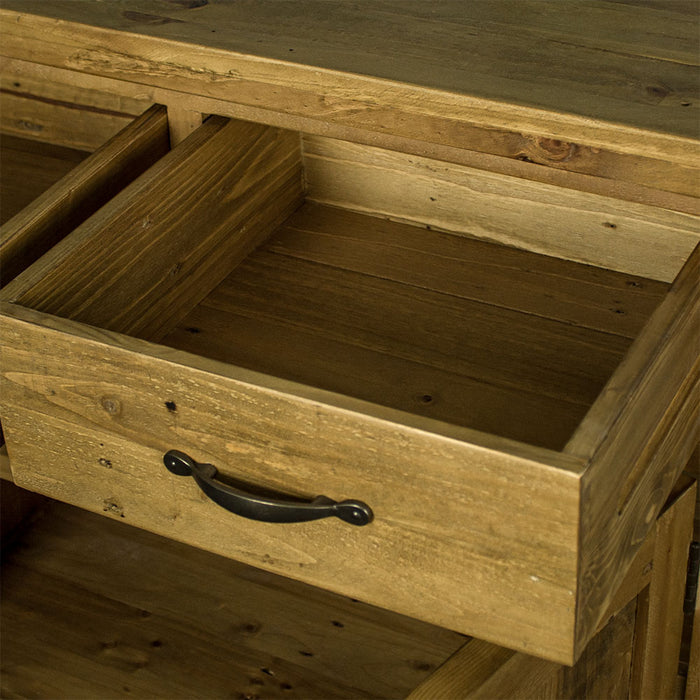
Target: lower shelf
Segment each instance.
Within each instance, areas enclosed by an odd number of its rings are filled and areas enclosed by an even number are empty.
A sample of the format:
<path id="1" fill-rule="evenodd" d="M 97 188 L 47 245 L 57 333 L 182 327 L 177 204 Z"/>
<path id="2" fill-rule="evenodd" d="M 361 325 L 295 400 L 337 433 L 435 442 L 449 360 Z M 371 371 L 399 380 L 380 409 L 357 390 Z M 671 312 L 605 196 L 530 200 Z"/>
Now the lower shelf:
<path id="1" fill-rule="evenodd" d="M 466 641 L 460 635 L 328 593 L 167 540 L 124 524 L 53 502 L 4 559 L 2 570 L 2 698 L 101 698 L 337 698 L 404 697 Z"/>

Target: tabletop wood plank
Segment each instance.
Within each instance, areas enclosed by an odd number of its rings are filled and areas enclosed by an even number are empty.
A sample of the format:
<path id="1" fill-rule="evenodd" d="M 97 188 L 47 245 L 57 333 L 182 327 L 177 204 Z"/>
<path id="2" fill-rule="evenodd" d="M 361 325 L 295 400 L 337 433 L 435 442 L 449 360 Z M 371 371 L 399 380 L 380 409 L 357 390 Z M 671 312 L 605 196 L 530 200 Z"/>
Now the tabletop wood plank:
<path id="1" fill-rule="evenodd" d="M 128 75 L 135 81 L 221 97 L 236 87 L 238 101 L 268 108 L 255 86 L 265 86 L 271 107 L 285 112 L 355 123 L 380 106 L 393 108 L 395 114 L 374 115 L 374 130 L 397 132 L 412 112 L 431 119 L 423 130 L 426 141 L 437 139 L 436 119 L 449 118 L 564 139 L 693 164 L 698 132 L 697 47 L 694 23 L 675 7 L 634 6 L 600 0 L 582 0 L 573 11 L 569 3 L 541 0 L 462 3 L 381 2 L 327 3 L 317 0 L 250 0 L 233 3 L 168 3 L 144 0 L 128 3 L 56 3 L 43 0 L 9 0 L 5 4 L 4 54 L 21 58 L 20 43 L 31 54 L 33 42 L 50 30 L 52 39 L 41 46 L 43 62 L 105 75 Z M 68 22 L 86 25 L 79 32 Z"/>

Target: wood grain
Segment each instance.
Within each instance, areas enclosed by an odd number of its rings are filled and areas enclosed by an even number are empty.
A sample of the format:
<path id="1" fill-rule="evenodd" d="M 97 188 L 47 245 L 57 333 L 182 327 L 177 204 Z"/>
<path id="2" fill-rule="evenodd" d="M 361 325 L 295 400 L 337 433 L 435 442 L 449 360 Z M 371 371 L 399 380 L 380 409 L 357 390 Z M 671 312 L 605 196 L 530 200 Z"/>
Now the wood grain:
<path id="1" fill-rule="evenodd" d="M 637 621 L 638 634 L 635 651 L 635 665 L 633 669 L 631 696 L 645 699 L 673 697 L 678 670 L 683 622 L 683 600 L 685 591 L 688 550 L 692 537 L 693 518 L 695 510 L 696 485 L 691 485 L 678 499 L 677 506 L 662 514 L 656 524 L 656 544 L 654 552 L 654 565 L 651 582 Z"/>
<path id="2" fill-rule="evenodd" d="M 38 521 L 3 565 L 3 606 L 0 612 L 5 640 L 2 662 L 2 697 L 123 697 L 125 693 L 138 698 L 238 697 L 255 694 L 270 698 L 394 698 L 403 696 L 464 641 L 459 635 L 257 570 L 61 504 L 52 504 L 43 520 Z"/>
<path id="3" fill-rule="evenodd" d="M 167 119 L 164 107 L 154 106 L 87 158 L 0 228 L 0 261 L 3 277 L 10 280 L 49 250 L 164 155 L 168 149 Z M 21 177 L 22 173 L 14 173 L 3 165 L 4 177 Z"/>
<path id="4" fill-rule="evenodd" d="M 549 661 L 487 645 L 477 640 L 471 640 L 409 695 L 409 700 L 442 700 L 449 698 L 494 700 L 492 698 L 509 698 L 547 700 L 572 700 L 578 698 L 623 698 L 628 696 L 630 677 L 631 654 L 635 625 L 636 600 L 632 600 L 596 635 L 574 667 L 562 666 Z"/>
<path id="5" fill-rule="evenodd" d="M 579 463 L 550 452 L 259 375 L 219 363 L 9 305 L 3 324 L 4 351 L 2 403 L 3 424 L 13 448 L 13 470 L 16 480 L 27 487 L 192 544 L 426 621 L 571 663 L 575 590 Z M 360 498 L 375 510 L 375 521 L 367 528 L 352 528 L 340 522 L 300 524 L 288 528 L 238 519 L 202 498 L 194 483 L 172 478 L 160 463 L 164 451 L 176 447 L 219 466 L 224 474 L 294 494 Z"/>
<path id="6" fill-rule="evenodd" d="M 638 331 L 666 286 L 459 237 L 447 235 L 317 205 L 304 205 L 268 242 L 245 261 L 161 342 L 240 366 L 483 431 L 556 449 L 562 448 L 630 344 L 624 335 Z M 280 338 L 284 338 L 285 353 L 279 353 Z"/>
<path id="7" fill-rule="evenodd" d="M 40 48 L 43 62 L 88 72 L 217 97 L 236 92 L 237 102 L 329 120 L 422 137 L 425 141 L 450 140 L 458 146 L 461 124 L 485 126 L 690 164 L 696 159 L 697 109 L 695 86 L 695 38 L 687 21 L 674 13 L 590 1 L 581 4 L 574 23 L 561 3 L 520 2 L 494 8 L 488 3 L 447 3 L 437 14 L 426 9 L 423 3 L 362 3 L 347 8 L 329 7 L 325 2 L 240 2 L 234 6 L 211 3 L 194 11 L 153 2 L 140 3 L 141 14 L 160 17 L 162 21 L 140 21 L 114 5 L 17 0 L 4 5 L 4 53 L 19 58 L 32 58 Z M 37 45 L 47 34 L 53 39 L 46 47 Z"/>
<path id="8" fill-rule="evenodd" d="M 202 125 L 203 115 L 199 112 L 194 111 L 181 108 L 175 105 L 169 105 L 167 109 L 168 124 L 170 136 L 170 142 L 171 148 L 174 147 L 186 138 L 198 128 Z"/>
<path id="9" fill-rule="evenodd" d="M 402 221 L 418 222 L 439 230 L 460 233 L 583 263 L 666 281 L 673 280 L 700 239 L 700 228 L 697 217 L 647 206 L 617 201 L 611 198 L 546 185 L 466 167 L 360 145 L 308 136 L 304 140 L 304 156 L 309 199 L 322 203 L 365 212 Z M 656 242 L 662 239 L 665 245 L 661 249 Z"/>
<path id="10" fill-rule="evenodd" d="M 113 79 L 0 56 L 0 79 L 9 91 L 20 87 L 22 94 L 41 103 L 75 105 L 93 114 L 96 122 L 105 111 L 104 123 L 90 127 L 89 136 L 112 128 L 109 122 L 112 110 L 137 115 L 151 103 L 165 104 L 172 108 L 208 114 L 216 114 L 387 149 L 575 190 L 697 215 L 700 210 L 695 194 L 699 175 L 695 170 L 647 157 L 614 153 L 598 147 L 594 148 L 487 127 L 463 127 L 456 146 L 401 136 L 386 130 L 368 131 L 360 124 L 353 126 L 237 103 L 234 93 L 221 99 L 154 86 Z M 87 137 L 85 133 L 74 128 L 74 120 L 60 122 L 61 130 L 47 129 L 41 132 L 44 139 L 55 138 L 61 145 L 71 145 Z M 31 128 L 32 121 L 20 124 L 20 128 Z"/>
<path id="11" fill-rule="evenodd" d="M 272 231 L 301 202 L 302 188 L 298 137 L 292 133 L 216 117 L 208 120 L 193 136 L 176 148 L 62 241 L 46 257 L 7 288 L 8 298 L 21 297 L 24 304 L 111 329 L 155 338 L 173 323 Z"/>
<path id="12" fill-rule="evenodd" d="M 579 633 L 582 645 L 597 623 L 595 611 L 604 607 L 605 592 L 614 590 L 687 462 L 698 441 L 697 411 L 700 398 L 699 322 L 700 288 L 697 284 L 700 248 L 687 263 L 665 300 L 657 309 L 564 451 L 591 460 L 583 479 L 582 505 L 582 583 L 580 603 Z"/>

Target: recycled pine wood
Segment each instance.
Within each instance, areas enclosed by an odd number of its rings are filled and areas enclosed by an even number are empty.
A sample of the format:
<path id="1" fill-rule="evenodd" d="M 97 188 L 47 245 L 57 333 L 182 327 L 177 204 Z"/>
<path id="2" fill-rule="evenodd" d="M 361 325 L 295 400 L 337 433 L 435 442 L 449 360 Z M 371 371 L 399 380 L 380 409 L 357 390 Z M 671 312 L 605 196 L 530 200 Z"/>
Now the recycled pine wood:
<path id="1" fill-rule="evenodd" d="M 379 131 L 386 128 L 387 106 L 392 110 L 391 131 L 427 141 L 447 141 L 465 148 L 470 140 L 461 138 L 464 126 L 497 128 L 695 166 L 697 113 L 694 91 L 695 35 L 686 15 L 675 11 L 597 2 L 580 3 L 577 23 L 560 3 L 523 2 L 504 5 L 448 3 L 437 16 L 421 3 L 365 3 L 347 10 L 311 0 L 301 4 L 266 2 L 237 3 L 235 7 L 213 3 L 192 7 L 143 2 L 136 13 L 111 4 L 57 3 L 21 0 L 4 5 L 4 53 L 20 59 L 31 58 L 41 37 L 51 34 L 53 41 L 42 49 L 43 62 L 90 73 L 134 81 L 217 97 L 236 91 L 236 102 L 279 111 L 317 117 Z M 542 81 L 542 65 L 549 67 L 549 80 Z M 516 60 L 520 71 L 513 75 L 511 61 Z M 464 56 L 469 56 L 470 70 L 464 71 Z"/>
<path id="2" fill-rule="evenodd" d="M 0 262 L 3 278 L 10 280 L 40 257 L 167 152 L 168 148 L 167 117 L 164 108 L 155 105 L 78 165 L 77 164 L 49 189 L 34 199 L 0 228 Z M 11 178 L 20 176 L 21 172 L 13 163 L 3 164 L 3 171 Z"/>
<path id="3" fill-rule="evenodd" d="M 190 313 L 161 342 L 225 362 L 468 427 L 556 449 L 561 448 L 630 345 L 622 335 L 637 332 L 660 299 L 666 286 L 633 277 L 618 275 L 473 240 L 438 233 L 318 205 L 306 204 Z M 278 351 L 280 337 L 286 338 L 284 354 Z M 439 307 L 439 320 L 432 320 Z"/>
<path id="4" fill-rule="evenodd" d="M 640 606 L 637 613 L 637 624 L 638 632 L 635 645 L 631 693 L 632 697 L 647 698 L 664 698 L 673 696 L 678 668 L 683 622 L 683 599 L 685 591 L 688 550 L 692 537 L 693 520 L 697 485 L 691 485 L 679 497 L 677 506 L 661 515 L 656 524 L 656 540 L 652 578 L 648 589 L 640 599 Z M 692 673 L 689 674 L 692 694 Z"/>
<path id="5" fill-rule="evenodd" d="M 202 125 L 203 115 L 199 112 L 183 109 L 171 104 L 167 110 L 167 114 L 170 139 L 170 146 L 174 147 L 182 141 Z"/>
<path id="6" fill-rule="evenodd" d="M 409 695 L 409 700 L 441 700 L 445 698 L 478 699 L 509 698 L 547 700 L 572 700 L 576 698 L 623 698 L 628 696 L 630 680 L 630 651 L 635 631 L 635 611 L 638 603 L 633 599 L 592 639 L 583 655 L 574 667 L 561 666 L 552 662 L 484 644 L 478 640 L 471 640 Z"/>
<path id="7" fill-rule="evenodd" d="M 87 323 L 106 324 L 110 329 L 154 337 L 179 314 L 182 304 L 191 304 L 194 295 L 206 293 L 207 285 L 214 284 L 224 275 L 297 206 L 301 199 L 301 170 L 298 137 L 289 132 L 213 117 L 186 141 L 74 231 L 72 235 L 54 248 L 38 268 L 28 271 L 8 287 L 8 295 L 22 297 L 27 304 L 58 314 L 73 308 L 69 315 Z M 131 278 L 135 264 L 141 267 L 137 283 Z M 94 261 L 100 259 L 104 264 L 95 272 Z M 44 275 L 44 263 L 51 271 Z"/>
<path id="8" fill-rule="evenodd" d="M 246 562 L 446 626 L 465 625 L 485 638 L 522 639 L 530 650 L 567 661 L 573 632 L 570 615 L 576 563 L 577 461 L 563 461 L 553 453 L 259 375 L 220 363 L 10 305 L 2 327 L 8 346 L 3 370 L 5 378 L 17 377 L 3 388 L 3 422 L 13 449 L 13 473 L 18 484 L 79 505 Z M 377 519 L 367 530 L 332 522 L 299 524 L 291 528 L 230 518 L 230 514 L 203 501 L 194 485 L 172 478 L 161 464 L 162 454 L 175 446 L 237 473 L 239 478 L 301 496 L 323 491 L 332 498 L 360 498 L 374 507 Z M 46 344 L 41 373 L 31 372 L 32 391 L 22 388 L 28 355 Z M 464 528 L 479 529 L 471 544 L 462 543 Z M 480 594 L 463 597 L 466 575 Z M 500 498 L 486 502 L 483 493 L 497 487 Z M 20 394 L 29 398 L 20 410 L 14 409 Z M 399 581 L 394 575 L 399 561 L 404 573 Z M 514 597 L 529 604 L 504 602 Z M 49 377 L 62 375 L 60 386 Z"/>
<path id="9" fill-rule="evenodd" d="M 299 254 L 285 254 L 314 210 L 327 219 L 329 209 L 312 205 L 266 249 L 245 258 L 302 201 L 299 134 L 214 117 L 8 287 L 4 335 L 7 339 L 3 416 L 14 445 L 13 471 L 20 484 L 99 512 L 103 511 L 160 533 L 435 623 L 558 661 L 573 663 L 594 633 L 646 532 L 641 509 L 633 508 L 620 532 L 610 538 L 610 498 L 657 504 L 691 439 L 695 378 L 686 359 L 692 354 L 694 257 L 670 290 L 653 282 L 529 258 L 520 268 L 553 275 L 548 294 L 484 296 L 478 287 L 497 287 L 513 273 L 513 259 L 497 251 L 494 261 L 512 261 L 484 272 L 484 281 L 458 292 L 449 259 L 433 254 L 434 278 L 416 279 L 407 245 L 419 228 L 386 221 L 368 227 L 375 249 L 360 235 L 347 235 L 368 217 L 341 212 L 327 231 L 358 251 L 337 269 L 330 265 L 317 230 L 302 240 Z M 323 352 L 346 359 L 350 345 L 374 352 L 373 377 L 392 377 L 376 360 L 381 354 L 455 373 L 467 318 L 475 329 L 462 375 L 493 388 L 558 399 L 582 407 L 581 416 L 561 427 L 562 411 L 553 410 L 552 431 L 560 430 L 556 445 L 531 434 L 504 437 L 496 422 L 509 425 L 504 405 L 473 402 L 492 423 L 465 426 L 451 416 L 424 410 L 434 394 L 422 390 L 384 408 L 378 397 L 260 364 L 250 365 L 201 346 L 189 354 L 120 335 L 115 330 L 159 340 L 214 290 L 209 309 L 228 312 L 237 292 L 217 283 L 232 272 L 243 285 L 236 312 L 242 319 L 269 319 L 268 301 L 281 304 L 291 336 L 313 329 L 316 338 L 346 343 L 296 351 L 273 326 L 261 347 L 243 325 L 225 339 L 231 317 L 206 331 L 233 353 L 244 347 L 259 361 L 288 354 L 292 367 L 324 367 Z M 186 518 L 153 508 L 165 491 L 149 477 L 164 478 L 161 455 L 176 446 L 252 482 L 301 495 L 317 494 L 333 463 L 329 495 L 373 501 L 380 512 L 369 535 L 341 530 L 339 535 L 377 574 L 368 580 L 338 544 L 332 527 L 314 547 L 322 547 L 323 558 L 308 550 L 317 529 L 299 525 L 294 536 L 254 523 L 237 524 L 237 538 L 224 538 L 227 513 L 213 512 L 186 484 L 170 485 L 188 505 Z M 166 192 L 204 176 L 193 162 L 230 174 L 234 197 L 222 200 L 223 184 L 208 203 L 195 196 L 179 203 L 201 227 L 201 214 L 219 216 L 224 201 L 268 218 L 241 247 L 226 224 L 201 247 L 180 215 L 172 228 L 173 212 L 135 238 L 132 224 L 144 221 L 136 206 L 152 208 L 151 182 Z M 585 437 L 598 422 L 612 421 L 615 450 L 625 444 L 614 414 L 625 415 L 652 394 L 658 411 L 641 414 L 644 458 L 625 472 L 605 469 Z M 596 571 L 598 546 L 612 552 L 603 568 L 612 583 L 600 592 L 578 576 L 580 564 Z M 182 254 L 172 236 L 186 244 L 188 273 L 172 299 L 162 295 L 164 272 L 179 270 Z M 613 333 L 606 284 L 616 305 L 622 285 L 634 313 Z M 628 478 L 597 501 L 587 479 L 608 471 Z M 440 342 L 425 342 L 400 315 L 407 307 L 427 334 Z M 644 387 L 641 397 L 623 401 L 611 387 Z M 593 301 L 572 301 L 571 277 Z M 467 250 L 438 231 L 434 240 L 454 250 Z M 233 245 L 233 258 L 222 258 L 214 240 Z M 376 242 L 384 245 L 391 263 L 378 266 Z M 129 456 L 121 469 L 104 469 L 116 459 L 103 453 Z M 533 419 L 516 423 L 535 426 L 542 412 L 522 403 Z M 105 261 L 85 279 L 85 259 Z M 361 384 L 368 373 L 345 372 L 344 380 Z M 78 451 L 91 469 L 74 474 Z M 470 578 L 474 597 L 464 602 L 464 576 Z M 222 150 L 239 169 L 232 173 L 222 165 Z M 528 343 L 538 350 L 528 360 L 518 359 Z M 390 573 L 400 567 L 405 573 L 399 586 Z M 577 429 L 563 454 L 558 452 L 573 427 Z M 379 302 L 391 313 L 368 313 Z M 168 245 L 152 248 L 166 230 Z M 245 145 L 238 158 L 231 154 L 241 139 Z M 672 381 L 658 387 L 663 368 Z M 194 337 L 199 325 L 180 328 Z M 606 431 L 592 430 L 595 445 Z M 148 272 L 155 259 L 155 287 Z M 449 514 L 431 511 L 440 502 Z M 58 445 L 71 443 L 63 457 Z"/>
<path id="10" fill-rule="evenodd" d="M 0 113 L 0 125 L 9 132 L 32 133 L 32 128 L 43 111 L 50 112 L 40 124 L 42 139 L 64 145 L 83 143 L 85 139 L 96 139 L 94 148 L 116 132 L 111 114 L 115 109 L 137 116 L 151 103 L 165 104 L 172 109 L 227 116 L 334 138 L 463 165 L 490 172 L 648 205 L 668 210 L 696 214 L 700 213 L 695 186 L 699 176 L 694 171 L 658 160 L 603 151 L 599 148 L 589 149 L 549 138 L 540 139 L 503 131 L 498 139 L 494 138 L 494 129 L 472 128 L 469 133 L 478 134 L 478 144 L 461 136 L 461 148 L 388 133 L 385 127 L 381 133 L 292 114 L 283 114 L 233 101 L 108 78 L 0 56 L 0 95 L 10 95 L 19 87 L 31 120 L 3 120 L 4 113 Z M 75 120 L 59 120 L 57 124 L 46 123 L 56 115 L 40 106 L 47 103 L 64 105 L 85 111 L 94 123 L 87 129 L 74 128 Z M 504 144 L 509 146 L 497 155 L 465 147 L 490 150 Z M 584 159 L 579 156 L 591 151 Z"/>
<path id="11" fill-rule="evenodd" d="M 402 698 L 465 640 L 460 635 L 291 581 L 62 504 L 54 503 L 3 562 L 3 605 L 0 611 L 4 640 L 2 662 L 3 697 L 124 697 L 153 698 L 224 697 L 256 694 L 268 698 Z"/>
<path id="12" fill-rule="evenodd" d="M 89 152 L 94 151 L 106 141 L 116 135 L 132 121 L 135 115 L 103 109 L 95 109 L 88 106 L 79 107 L 66 101 L 48 98 L 38 99 L 17 89 L 22 83 L 14 78 L 2 83 L 10 85 L 0 89 L 3 109 L 0 118 L 0 126 L 3 132 L 17 137 L 35 140 L 40 143 L 49 143 Z M 150 106 L 150 101 L 143 108 Z"/>
<path id="13" fill-rule="evenodd" d="M 700 288 L 697 284 L 700 258 L 700 246 L 692 255 L 664 301 L 656 310 L 618 369 L 564 450 L 587 460 L 590 465 L 583 478 L 582 547 L 583 586 L 580 592 L 580 633 L 585 640 L 591 625 L 597 624 L 590 610 L 602 608 L 599 598 L 615 588 L 639 544 L 648 530 L 648 520 L 660 512 L 663 502 L 683 470 L 698 442 L 698 407 L 700 400 L 700 362 L 697 351 L 700 346 Z M 618 566 L 608 567 L 615 550 L 623 554 Z M 610 577 L 610 586 L 601 585 L 604 569 Z"/>
<path id="14" fill-rule="evenodd" d="M 546 185 L 463 166 L 336 140 L 305 136 L 304 141 L 304 160 L 310 200 L 399 220 L 420 222 L 435 229 L 462 233 L 553 256 L 669 282 L 673 280 L 700 239 L 700 225 L 696 216 L 638 204 L 621 202 L 609 197 Z M 661 250 L 656 242 L 661 239 L 665 242 Z"/>

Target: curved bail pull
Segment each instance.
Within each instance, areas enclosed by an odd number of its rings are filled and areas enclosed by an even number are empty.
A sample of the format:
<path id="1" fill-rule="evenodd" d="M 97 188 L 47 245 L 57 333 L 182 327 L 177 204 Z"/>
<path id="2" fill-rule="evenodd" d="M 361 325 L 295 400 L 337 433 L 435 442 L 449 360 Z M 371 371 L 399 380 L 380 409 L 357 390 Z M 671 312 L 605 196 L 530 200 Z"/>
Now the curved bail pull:
<path id="1" fill-rule="evenodd" d="M 179 476 L 192 476 L 203 492 L 214 502 L 233 513 L 254 520 L 278 523 L 304 522 L 334 516 L 350 524 L 361 526 L 369 524 L 373 519 L 373 513 L 370 507 L 362 501 L 354 500 L 346 500 L 338 502 L 324 496 L 319 496 L 310 501 L 299 500 L 280 494 L 280 498 L 272 498 L 247 492 L 216 480 L 217 470 L 213 465 L 197 463 L 185 453 L 175 450 L 170 450 L 163 457 L 164 465 L 173 473 Z"/>

